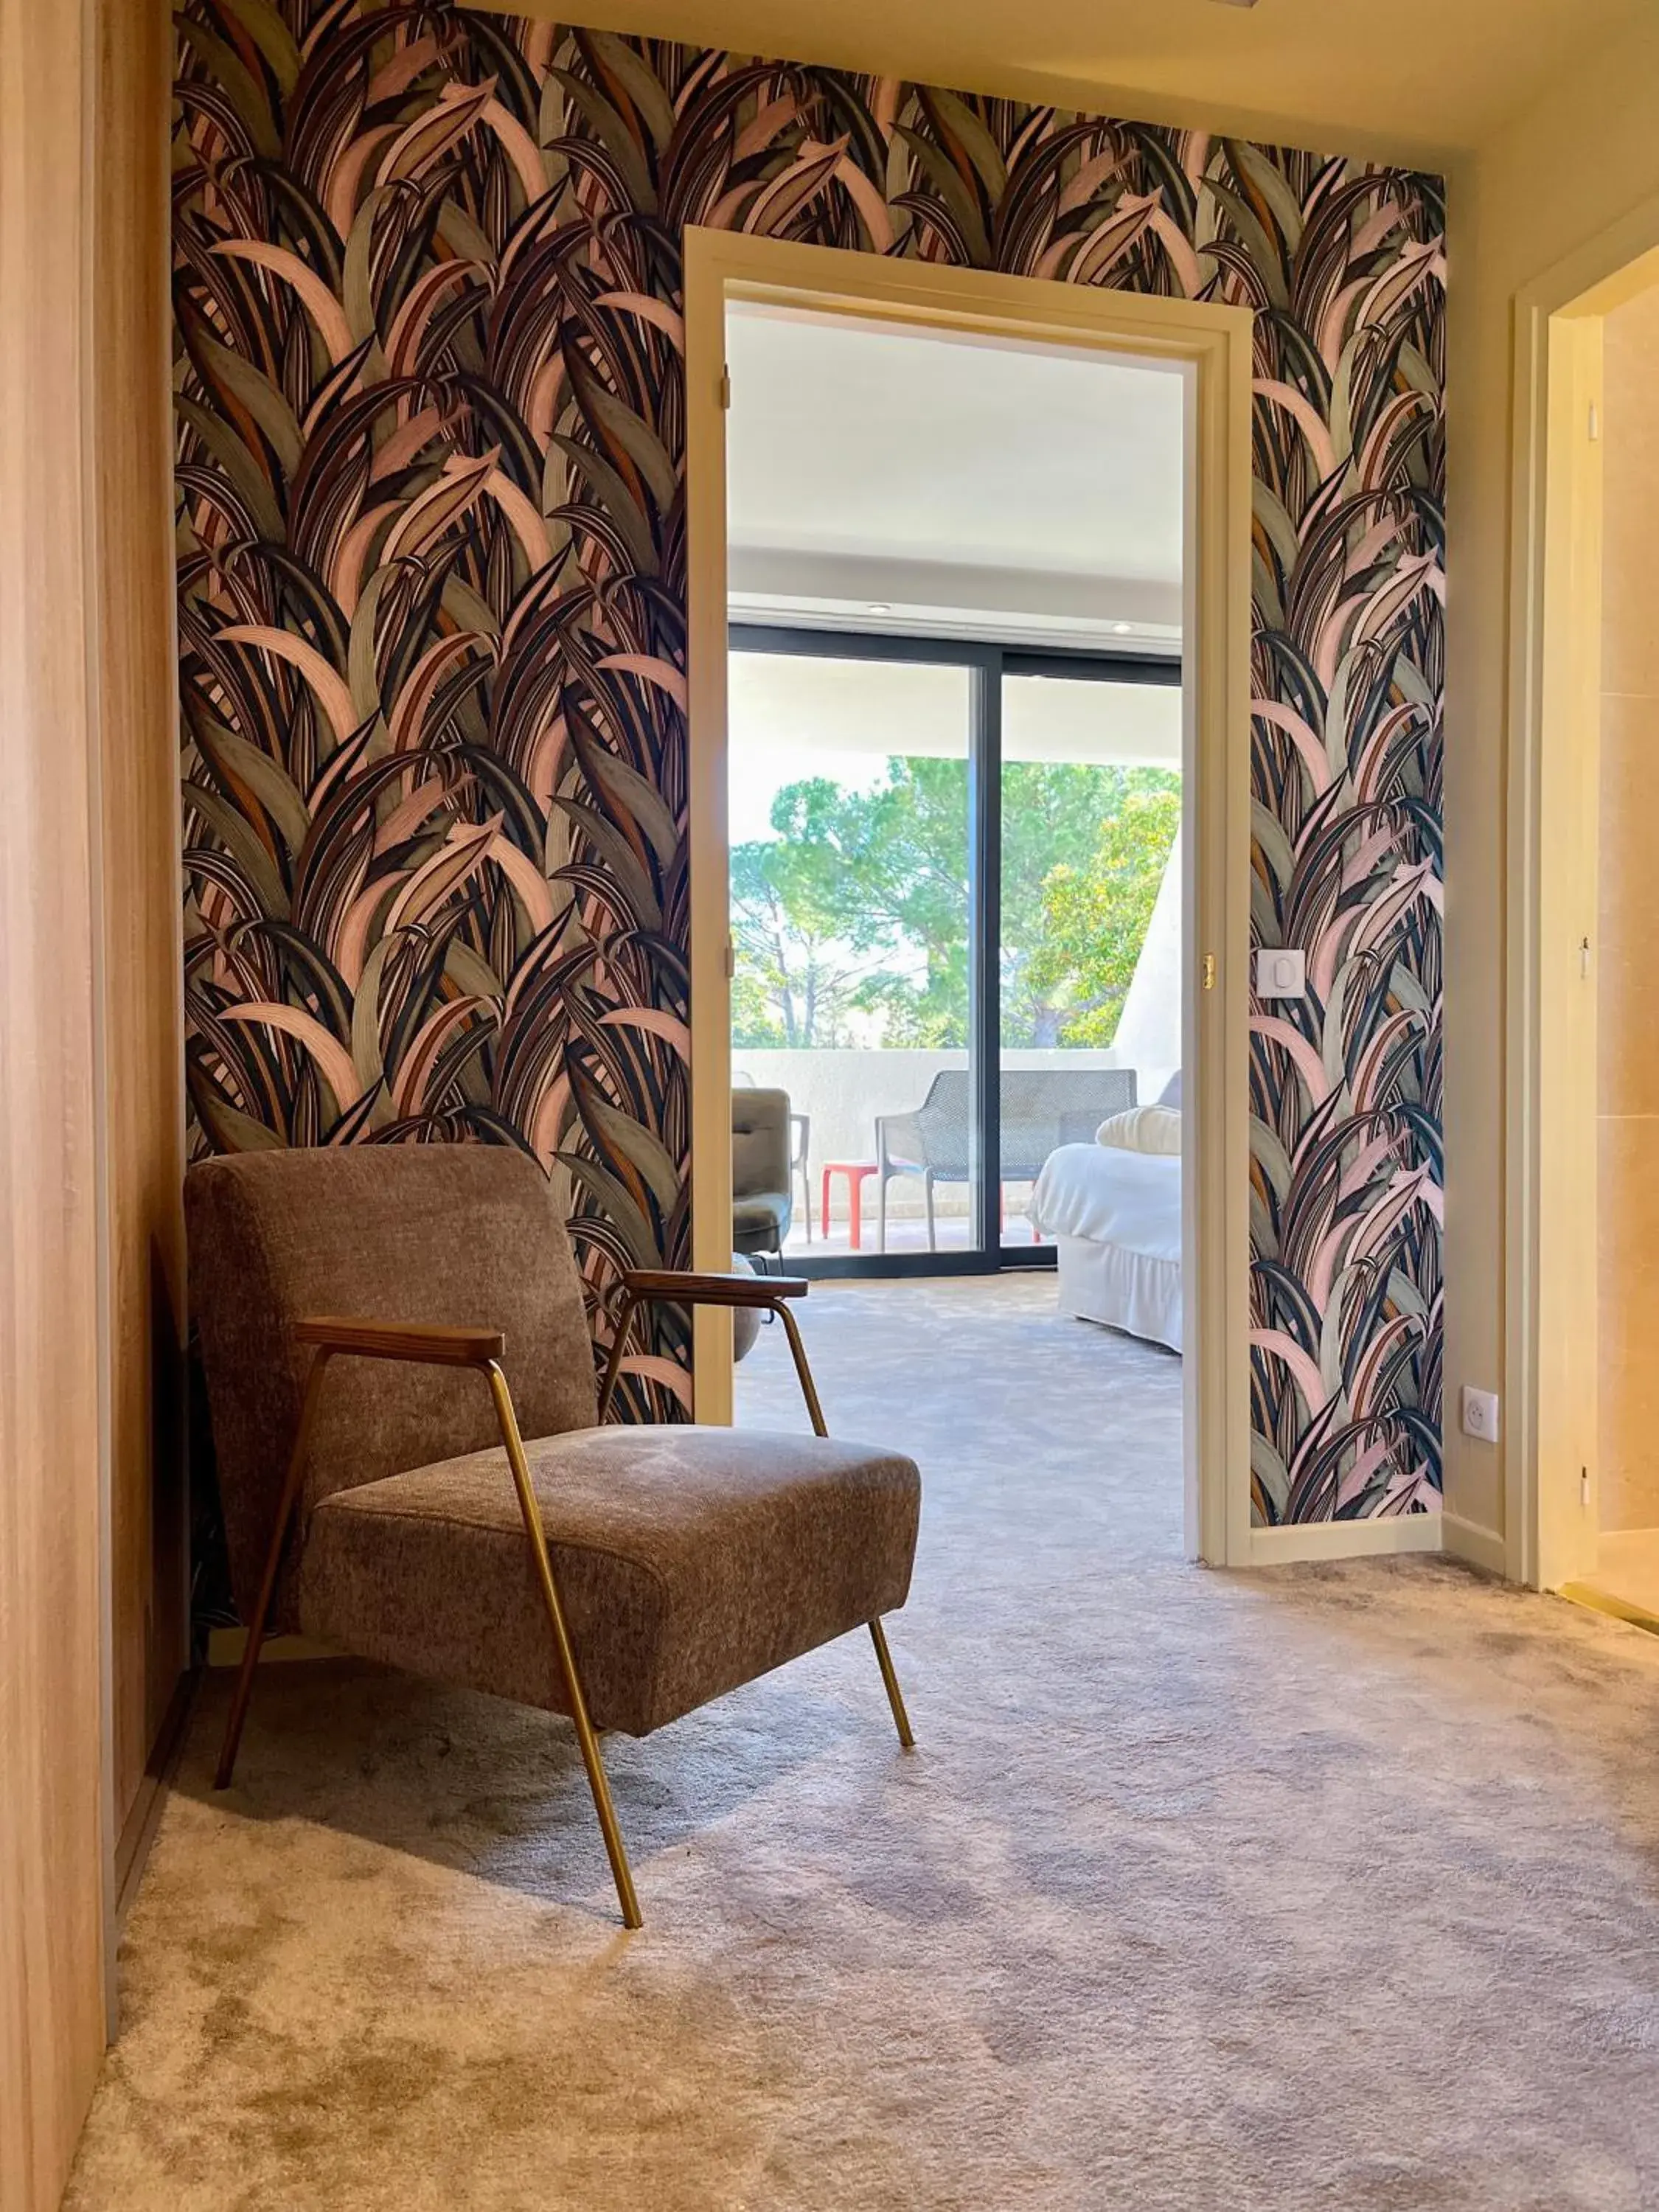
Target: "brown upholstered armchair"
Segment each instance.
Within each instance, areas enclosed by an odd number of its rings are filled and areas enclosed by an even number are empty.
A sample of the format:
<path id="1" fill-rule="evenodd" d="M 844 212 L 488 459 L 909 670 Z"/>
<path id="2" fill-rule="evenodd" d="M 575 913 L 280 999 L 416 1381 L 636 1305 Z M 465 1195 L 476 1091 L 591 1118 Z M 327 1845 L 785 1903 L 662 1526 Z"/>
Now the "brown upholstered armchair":
<path id="1" fill-rule="evenodd" d="M 800 1279 L 637 1273 L 626 1276 L 604 1389 L 599 1391 L 580 1279 L 548 1183 L 533 1161 L 506 1147 L 441 1146 L 272 1151 L 198 1164 L 185 1183 L 193 1303 L 199 1324 L 234 1587 L 249 1633 L 216 1779 L 229 1784 L 264 1636 L 295 1629 L 351 1653 L 567 1715 L 574 1723 L 627 1926 L 641 1919 L 596 1738 L 607 1729 L 641 1736 L 842 1633 L 867 1625 L 902 1745 L 912 1740 L 880 1620 L 907 1598 L 919 1515 L 920 1476 L 908 1458 L 829 1440 L 790 1303 L 807 1289 Z M 816 1433 L 811 1437 L 688 1425 L 605 1425 L 634 1310 L 654 1300 L 761 1306 L 778 1315 L 788 1336 Z"/>

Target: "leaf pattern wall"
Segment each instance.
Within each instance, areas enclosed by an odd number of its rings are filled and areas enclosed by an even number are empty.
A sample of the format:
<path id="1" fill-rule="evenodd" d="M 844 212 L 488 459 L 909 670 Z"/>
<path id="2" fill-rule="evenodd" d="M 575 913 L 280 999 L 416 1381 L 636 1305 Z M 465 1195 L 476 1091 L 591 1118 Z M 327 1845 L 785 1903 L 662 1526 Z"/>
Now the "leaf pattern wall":
<path id="1" fill-rule="evenodd" d="M 696 223 L 1089 284 L 1246 304 L 1256 312 L 1254 933 L 1307 951 L 1307 1001 L 1252 1010 L 1253 1486 L 1260 1520 L 1346 1518 L 1432 1504 L 1439 1487 L 1443 222 L 1439 180 L 1369 165 L 883 80 L 400 0 L 190 0 L 181 15 L 174 157 L 178 525 L 190 1092 L 198 1152 L 276 1144 L 472 1140 L 520 1144 L 562 1179 L 597 1320 L 618 1267 L 687 1258 L 689 1117 L 682 232 Z M 673 1316 L 633 1376 L 635 1407 L 667 1417 L 685 1403 L 689 1343 Z"/>

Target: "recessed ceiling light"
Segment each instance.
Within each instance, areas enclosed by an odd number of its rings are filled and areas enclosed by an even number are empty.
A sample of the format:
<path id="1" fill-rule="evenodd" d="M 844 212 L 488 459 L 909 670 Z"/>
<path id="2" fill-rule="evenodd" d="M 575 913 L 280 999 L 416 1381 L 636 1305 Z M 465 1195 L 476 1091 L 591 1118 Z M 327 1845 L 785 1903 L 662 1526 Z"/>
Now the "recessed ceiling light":
<path id="1" fill-rule="evenodd" d="M 872 615 L 884 616 L 892 613 L 891 605 L 885 603 L 869 603 L 866 611 Z"/>
<path id="2" fill-rule="evenodd" d="M 1113 624 L 1113 629 L 1116 635 L 1129 635 L 1133 626 L 1127 622 L 1119 622 Z"/>

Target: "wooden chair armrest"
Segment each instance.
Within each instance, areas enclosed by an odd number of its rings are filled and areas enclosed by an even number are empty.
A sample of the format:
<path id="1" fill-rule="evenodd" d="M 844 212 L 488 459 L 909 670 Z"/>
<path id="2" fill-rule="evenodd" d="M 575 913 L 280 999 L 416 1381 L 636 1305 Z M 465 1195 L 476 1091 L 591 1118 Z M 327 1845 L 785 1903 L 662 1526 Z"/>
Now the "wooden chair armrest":
<path id="1" fill-rule="evenodd" d="M 505 1334 L 484 1328 L 416 1323 L 372 1319 L 311 1316 L 295 1324 L 296 1340 L 333 1352 L 429 1364 L 481 1367 L 504 1357 Z"/>
<path id="2" fill-rule="evenodd" d="M 723 1306 L 769 1308 L 781 1299 L 805 1297 L 810 1285 L 805 1278 L 684 1271 L 629 1270 L 623 1278 L 623 1289 L 635 1299 Z"/>

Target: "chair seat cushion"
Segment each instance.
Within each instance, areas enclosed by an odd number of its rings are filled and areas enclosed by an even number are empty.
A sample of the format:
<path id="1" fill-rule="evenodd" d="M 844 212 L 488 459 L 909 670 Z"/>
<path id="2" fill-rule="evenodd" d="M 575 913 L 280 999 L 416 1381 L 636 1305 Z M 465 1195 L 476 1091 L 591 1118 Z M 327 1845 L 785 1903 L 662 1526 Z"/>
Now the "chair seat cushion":
<path id="1" fill-rule="evenodd" d="M 526 1453 L 593 1724 L 640 1735 L 903 1602 L 908 1593 L 919 1517 L 920 1474 L 909 1459 L 831 1439 L 686 1425 L 618 1425 L 561 1434 L 527 1443 Z M 298 1610 L 303 1632 L 368 1657 L 560 1712 L 568 1707 L 505 1451 L 496 1447 L 331 1494 L 313 1511 L 298 1572 Z"/>

